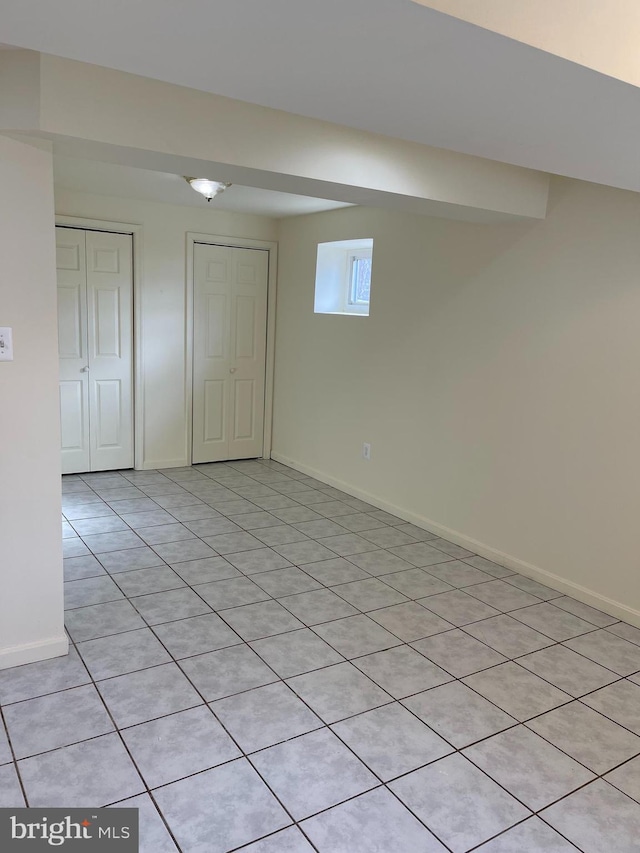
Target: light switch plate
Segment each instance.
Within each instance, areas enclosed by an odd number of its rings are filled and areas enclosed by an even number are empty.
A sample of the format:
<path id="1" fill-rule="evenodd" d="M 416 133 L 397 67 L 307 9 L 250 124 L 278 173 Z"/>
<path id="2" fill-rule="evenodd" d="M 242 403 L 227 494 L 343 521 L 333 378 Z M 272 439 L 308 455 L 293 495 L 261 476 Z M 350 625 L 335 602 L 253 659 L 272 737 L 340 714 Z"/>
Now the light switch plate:
<path id="1" fill-rule="evenodd" d="M 12 327 L 0 327 L 0 361 L 13 361 Z"/>

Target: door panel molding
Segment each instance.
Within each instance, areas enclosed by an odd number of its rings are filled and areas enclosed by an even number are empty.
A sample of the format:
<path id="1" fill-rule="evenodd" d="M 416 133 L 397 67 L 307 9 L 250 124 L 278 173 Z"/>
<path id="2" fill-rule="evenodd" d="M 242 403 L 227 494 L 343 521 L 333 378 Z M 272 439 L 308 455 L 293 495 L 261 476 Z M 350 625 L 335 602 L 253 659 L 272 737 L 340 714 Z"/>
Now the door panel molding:
<path id="1" fill-rule="evenodd" d="M 275 321 L 278 242 L 256 240 L 190 232 L 186 233 L 186 267 L 187 277 L 186 310 L 185 408 L 186 432 L 185 458 L 190 465 L 192 458 L 193 430 L 193 358 L 194 324 L 193 320 L 194 302 L 194 249 L 196 244 L 201 244 L 232 248 L 259 249 L 268 251 L 267 320 L 266 329 L 266 352 L 264 406 L 263 458 L 271 458 L 273 403 L 273 390 L 275 351 Z M 206 274 L 213 280 L 220 280 L 223 271 L 210 264 Z M 249 280 L 242 283 L 249 286 L 253 283 Z"/>

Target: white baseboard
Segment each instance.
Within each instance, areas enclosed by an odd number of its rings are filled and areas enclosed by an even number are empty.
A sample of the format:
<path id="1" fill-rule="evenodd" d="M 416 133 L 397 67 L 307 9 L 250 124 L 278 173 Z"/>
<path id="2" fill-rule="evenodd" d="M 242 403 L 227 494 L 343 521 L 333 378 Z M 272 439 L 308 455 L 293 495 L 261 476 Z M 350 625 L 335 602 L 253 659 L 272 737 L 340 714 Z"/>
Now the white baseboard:
<path id="1" fill-rule="evenodd" d="M 318 470 L 283 455 L 276 451 L 272 451 L 271 458 L 298 471 L 373 505 L 406 521 L 428 530 L 477 554 L 515 571 L 619 619 L 640 628 L 640 611 L 560 576 L 510 555 L 445 526 L 393 504 Z"/>
<path id="2" fill-rule="evenodd" d="M 69 641 L 67 636 L 64 634 L 61 636 L 34 643 L 0 649 L 0 670 L 25 664 L 46 660 L 52 658 L 67 655 L 69 648 Z"/>

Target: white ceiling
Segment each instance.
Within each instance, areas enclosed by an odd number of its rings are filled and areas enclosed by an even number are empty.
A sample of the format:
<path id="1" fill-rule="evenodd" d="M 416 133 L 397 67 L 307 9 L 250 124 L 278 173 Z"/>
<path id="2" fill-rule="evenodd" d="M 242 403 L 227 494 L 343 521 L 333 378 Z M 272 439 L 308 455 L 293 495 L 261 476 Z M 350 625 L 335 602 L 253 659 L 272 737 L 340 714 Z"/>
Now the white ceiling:
<path id="1" fill-rule="evenodd" d="M 249 213 L 279 218 L 317 212 L 350 206 L 346 203 L 236 185 L 232 186 L 209 203 L 189 186 L 182 176 L 111 164 L 56 155 L 54 159 L 54 182 L 56 189 L 136 199 L 245 213 Z M 208 177 L 224 180 L 225 175 Z"/>
<path id="2" fill-rule="evenodd" d="M 1 42 L 107 66 L 372 131 L 559 174 L 640 190 L 640 90 L 536 49 L 406 0 L 135 0 L 2 0 Z"/>

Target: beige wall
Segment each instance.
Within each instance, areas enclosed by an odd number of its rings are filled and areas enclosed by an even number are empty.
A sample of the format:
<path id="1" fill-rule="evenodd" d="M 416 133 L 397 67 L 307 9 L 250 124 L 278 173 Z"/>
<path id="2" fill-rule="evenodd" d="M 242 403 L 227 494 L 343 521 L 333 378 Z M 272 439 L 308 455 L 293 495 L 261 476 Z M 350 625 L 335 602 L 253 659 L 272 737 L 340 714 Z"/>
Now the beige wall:
<path id="1" fill-rule="evenodd" d="M 67 653 L 68 643 L 63 626 L 63 600 L 58 393 L 57 388 L 57 351 L 52 158 L 50 152 L 0 136 L 0 326 L 13 327 L 14 361 L 0 363 L 0 669 Z"/>
<path id="2" fill-rule="evenodd" d="M 142 225 L 141 334 L 143 383 L 141 390 L 144 412 L 143 466 L 149 468 L 187 465 L 186 376 L 185 329 L 186 315 L 186 233 L 190 231 L 205 234 L 271 240 L 276 238 L 276 222 L 270 218 L 106 196 L 100 196 L 57 190 L 56 195 L 56 214 Z"/>
<path id="3" fill-rule="evenodd" d="M 574 181 L 554 179 L 548 217 L 544 222 L 513 225 L 474 225 L 361 208 L 287 219 L 280 227 L 274 438 L 274 455 L 409 518 L 569 593 L 640 624 L 637 524 L 640 492 L 640 396 L 637 388 L 640 357 L 640 196 Z M 313 314 L 314 268 L 317 242 L 363 236 L 374 237 L 373 293 L 370 318 Z M 372 443 L 372 461 L 361 459 L 362 442 Z"/>

